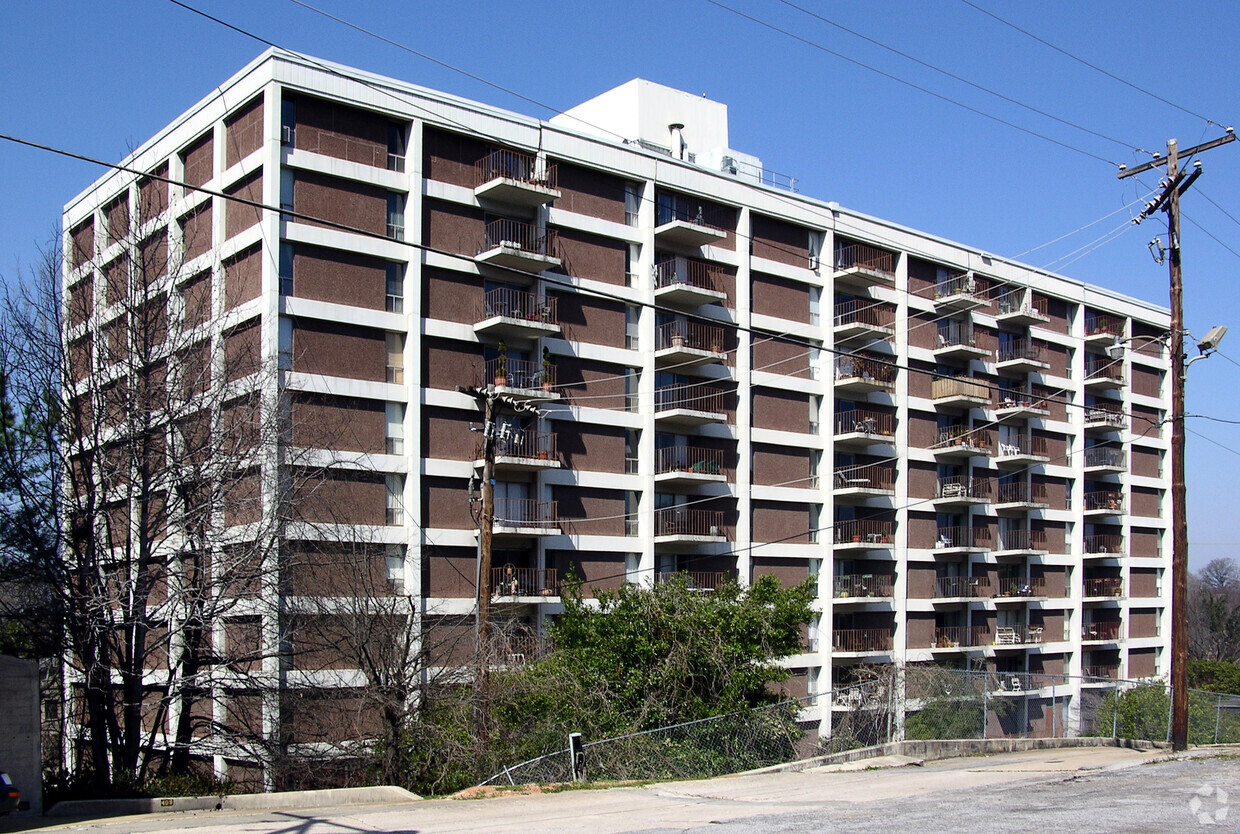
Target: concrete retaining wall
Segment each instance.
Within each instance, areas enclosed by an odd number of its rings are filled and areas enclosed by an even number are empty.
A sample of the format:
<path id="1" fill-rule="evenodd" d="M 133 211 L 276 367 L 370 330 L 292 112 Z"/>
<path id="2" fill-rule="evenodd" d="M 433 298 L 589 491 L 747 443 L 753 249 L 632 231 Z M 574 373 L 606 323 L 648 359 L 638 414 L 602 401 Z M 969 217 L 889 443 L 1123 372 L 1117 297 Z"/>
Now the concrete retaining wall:
<path id="1" fill-rule="evenodd" d="M 20 791 L 22 802 L 29 802 L 29 809 L 15 814 L 34 816 L 42 814 L 41 727 L 39 683 L 39 668 L 36 662 L 0 655 L 0 768 L 9 774 Z"/>
<path id="2" fill-rule="evenodd" d="M 399 803 L 417 801 L 422 798 L 397 786 L 367 787 L 239 795 L 67 801 L 58 803 L 47 811 L 47 816 L 56 817 L 90 818 L 125 815 L 186 811 L 223 810 L 253 811 L 289 808 L 306 808 Z"/>

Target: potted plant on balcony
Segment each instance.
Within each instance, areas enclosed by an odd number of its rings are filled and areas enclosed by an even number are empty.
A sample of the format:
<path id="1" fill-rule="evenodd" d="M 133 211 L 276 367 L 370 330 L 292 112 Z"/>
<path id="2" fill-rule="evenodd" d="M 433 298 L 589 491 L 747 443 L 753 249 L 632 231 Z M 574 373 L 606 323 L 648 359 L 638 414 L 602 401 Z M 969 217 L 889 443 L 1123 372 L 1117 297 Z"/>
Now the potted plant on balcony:
<path id="1" fill-rule="evenodd" d="M 495 366 L 494 383 L 496 387 L 502 387 L 507 385 L 507 350 L 505 341 L 499 341 L 497 348 L 497 357 Z"/>
<path id="2" fill-rule="evenodd" d="M 541 385 L 544 392 L 551 392 L 552 388 L 552 368 L 551 355 L 548 347 L 544 346 L 542 352 L 542 370 Z"/>

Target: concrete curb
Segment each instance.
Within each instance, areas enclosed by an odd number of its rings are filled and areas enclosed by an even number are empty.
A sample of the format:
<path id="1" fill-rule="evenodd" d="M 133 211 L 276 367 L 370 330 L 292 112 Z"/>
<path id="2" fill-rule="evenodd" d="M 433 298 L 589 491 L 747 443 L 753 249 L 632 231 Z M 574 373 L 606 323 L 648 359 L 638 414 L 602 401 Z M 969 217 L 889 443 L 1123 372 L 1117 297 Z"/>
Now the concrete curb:
<path id="1" fill-rule="evenodd" d="M 983 739 L 904 741 L 846 751 L 744 772 L 738 775 L 803 771 L 826 765 L 840 764 L 887 756 L 897 755 L 928 761 L 972 755 L 984 755 L 1045 749 L 1087 747 L 1122 747 L 1141 750 L 1170 749 L 1167 743 L 1136 740 L 1090 737 L 1060 739 Z"/>
<path id="2" fill-rule="evenodd" d="M 388 786 L 378 786 L 274 793 L 208 796 L 61 801 L 45 812 L 45 816 L 87 818 L 173 812 L 231 810 L 240 811 L 257 811 L 281 809 L 400 803 L 419 801 L 422 797 L 398 787 Z"/>

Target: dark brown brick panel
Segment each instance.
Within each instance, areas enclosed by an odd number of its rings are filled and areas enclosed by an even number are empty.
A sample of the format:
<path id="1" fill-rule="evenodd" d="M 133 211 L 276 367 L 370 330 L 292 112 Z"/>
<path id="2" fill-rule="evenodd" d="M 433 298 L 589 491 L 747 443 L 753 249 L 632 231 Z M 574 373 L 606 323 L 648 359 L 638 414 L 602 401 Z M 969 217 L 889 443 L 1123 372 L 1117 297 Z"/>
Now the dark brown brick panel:
<path id="1" fill-rule="evenodd" d="M 578 293 L 557 292 L 547 294 L 556 299 L 557 315 L 564 335 L 567 339 L 620 348 L 625 347 L 626 316 L 624 305 Z"/>
<path id="2" fill-rule="evenodd" d="M 798 432 L 809 432 L 809 395 L 797 392 L 768 389 L 755 389 L 753 393 L 753 425 L 759 428 Z"/>
<path id="3" fill-rule="evenodd" d="M 625 495 L 621 490 L 585 489 L 575 486 L 553 487 L 553 497 L 558 503 L 557 507 L 560 519 L 567 532 L 579 535 L 624 535 Z"/>
<path id="4" fill-rule="evenodd" d="M 567 228 L 560 228 L 558 232 L 558 249 L 554 254 L 563 260 L 562 270 L 570 275 L 622 286 L 626 280 L 626 263 L 628 243 Z"/>
<path id="5" fill-rule="evenodd" d="M 625 432 L 624 428 L 561 420 L 553 423 L 556 438 L 557 450 L 563 465 L 571 470 L 586 470 L 623 474 L 625 465 Z"/>
<path id="6" fill-rule="evenodd" d="M 295 318 L 293 333 L 293 369 L 300 372 L 381 382 L 386 381 L 386 344 L 384 331 L 340 323 Z"/>
<path id="7" fill-rule="evenodd" d="M 484 296 L 481 277 L 475 275 L 431 268 L 424 268 L 422 274 L 425 315 L 430 318 L 459 323 L 471 324 L 479 320 Z"/>
<path id="8" fill-rule="evenodd" d="M 385 405 L 382 401 L 357 399 L 325 395 L 298 393 L 292 397 L 291 417 L 292 443 L 299 447 L 383 454 L 386 447 L 386 428 Z"/>
<path id="9" fill-rule="evenodd" d="M 386 262 L 381 259 L 345 251 L 297 244 L 294 249 L 293 268 L 293 294 L 297 296 L 357 307 L 380 310 L 385 310 Z"/>
<path id="10" fill-rule="evenodd" d="M 376 234 L 385 236 L 387 227 L 387 190 L 370 185 L 314 172 L 298 170 L 295 175 L 294 196 L 294 210 L 305 216 L 318 218 Z M 302 219 L 298 221 L 313 225 L 324 225 L 308 220 Z"/>
<path id="11" fill-rule="evenodd" d="M 475 164 L 489 153 L 491 146 L 487 143 L 471 137 L 427 126 L 424 131 L 423 142 L 423 171 L 427 178 L 469 188 L 475 188 Z"/>
<path id="12" fill-rule="evenodd" d="M 555 203 L 556 208 L 620 223 L 625 223 L 625 180 L 610 174 L 556 160 L 558 189 L 562 195 Z"/>
<path id="13" fill-rule="evenodd" d="M 201 186 L 207 183 L 213 175 L 213 132 L 209 130 L 183 150 L 181 156 L 184 168 L 184 182 L 191 187 Z"/>
<path id="14" fill-rule="evenodd" d="M 815 522 L 811 524 L 811 511 L 813 505 L 758 500 L 753 502 L 752 517 L 753 540 L 761 542 L 807 543 L 813 540 L 808 530 L 819 525 Z"/>
<path id="15" fill-rule="evenodd" d="M 811 456 L 816 453 L 809 449 L 761 444 L 755 444 L 752 456 L 752 482 L 757 485 L 789 484 L 791 486 L 806 488 L 810 486 L 809 480 Z"/>
<path id="16" fill-rule="evenodd" d="M 808 265 L 809 247 L 809 229 L 777 219 L 755 214 L 752 218 L 752 252 L 754 256 L 787 264 L 803 267 Z"/>
<path id="17" fill-rule="evenodd" d="M 752 273 L 752 307 L 754 313 L 775 316 L 793 321 L 809 322 L 809 308 L 810 288 L 807 284 L 757 272 Z"/>
<path id="18" fill-rule="evenodd" d="M 260 148 L 263 142 L 263 96 L 260 94 L 225 119 L 226 167 L 230 167 Z"/>
<path id="19" fill-rule="evenodd" d="M 262 210 L 254 206 L 234 201 L 225 201 L 225 239 L 230 239 L 241 232 L 256 225 L 261 220 Z M 263 172 L 260 168 L 225 189 L 225 193 L 229 196 L 261 204 L 263 200 L 262 187 Z"/>

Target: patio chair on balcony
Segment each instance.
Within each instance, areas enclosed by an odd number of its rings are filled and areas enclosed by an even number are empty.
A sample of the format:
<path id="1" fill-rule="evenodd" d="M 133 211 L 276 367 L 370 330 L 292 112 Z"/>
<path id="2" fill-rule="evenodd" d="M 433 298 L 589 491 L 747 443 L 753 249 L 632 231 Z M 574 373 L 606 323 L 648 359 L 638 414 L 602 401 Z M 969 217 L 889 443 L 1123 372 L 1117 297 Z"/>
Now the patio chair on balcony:
<path id="1" fill-rule="evenodd" d="M 966 488 L 964 484 L 960 483 L 949 483 L 942 486 L 941 497 L 947 498 L 962 497 L 966 496 Z"/>
<path id="2" fill-rule="evenodd" d="M 936 549 L 946 549 L 954 546 L 952 538 L 941 534 L 936 541 Z"/>

